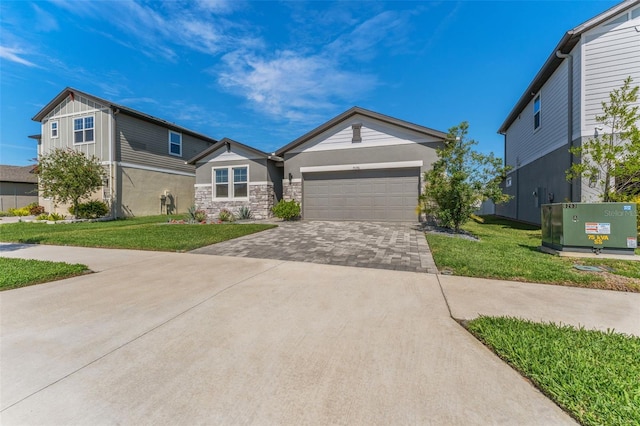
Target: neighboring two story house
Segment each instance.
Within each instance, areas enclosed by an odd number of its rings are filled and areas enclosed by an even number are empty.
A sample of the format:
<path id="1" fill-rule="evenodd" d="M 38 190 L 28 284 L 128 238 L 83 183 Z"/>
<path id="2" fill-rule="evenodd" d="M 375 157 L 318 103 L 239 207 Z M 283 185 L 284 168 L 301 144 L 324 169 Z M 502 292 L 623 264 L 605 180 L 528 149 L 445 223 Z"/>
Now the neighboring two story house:
<path id="1" fill-rule="evenodd" d="M 134 216 L 185 212 L 194 203 L 195 166 L 185 161 L 216 143 L 214 139 L 169 122 L 72 88 L 66 88 L 34 116 L 33 120 L 41 123 L 41 134 L 38 140 L 38 157 L 56 148 L 68 148 L 98 157 L 105 169 L 104 188 L 92 198 L 103 200 L 109 204 L 115 217 Z M 40 203 L 49 212 L 58 211 L 66 214 L 66 206 L 54 206 L 51 200 L 40 197 Z"/>
<path id="2" fill-rule="evenodd" d="M 510 202 L 496 206 L 496 214 L 527 222 L 540 223 L 540 206 L 545 203 L 570 201 L 579 202 L 596 201 L 594 183 L 587 181 L 567 182 L 565 172 L 577 160 L 569 151 L 569 147 L 576 146 L 603 131 L 595 116 L 602 114 L 602 102 L 609 102 L 609 92 L 620 87 L 625 79 L 631 75 L 634 85 L 640 85 L 640 0 L 627 0 L 570 30 L 564 35 L 500 127 L 499 132 L 505 139 L 505 163 L 512 168 L 505 181 L 505 192 L 514 197 Z"/>
<path id="3" fill-rule="evenodd" d="M 423 184 L 423 175 L 437 159 L 436 149 L 443 146 L 446 133 L 361 108 L 353 107 L 300 137 L 270 155 L 229 139 L 225 139 L 190 160 L 197 168 L 196 205 L 215 218 L 223 207 L 234 212 L 241 206 L 249 207 L 257 218 L 270 217 L 270 207 L 280 199 L 293 199 L 301 203 L 303 219 L 312 220 L 416 221 L 418 217 L 416 209 Z"/>

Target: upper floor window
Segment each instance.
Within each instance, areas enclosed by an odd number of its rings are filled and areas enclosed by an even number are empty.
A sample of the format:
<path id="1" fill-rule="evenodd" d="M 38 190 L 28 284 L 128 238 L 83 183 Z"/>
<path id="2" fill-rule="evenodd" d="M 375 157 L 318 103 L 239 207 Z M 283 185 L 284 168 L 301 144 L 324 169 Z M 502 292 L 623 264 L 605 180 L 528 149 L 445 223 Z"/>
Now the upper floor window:
<path id="1" fill-rule="evenodd" d="M 182 156 L 182 134 L 169 130 L 169 152 L 171 155 Z"/>
<path id="2" fill-rule="evenodd" d="M 540 115 L 541 107 L 540 95 L 537 95 L 534 100 L 534 108 L 533 106 L 534 114 L 534 130 L 539 128 L 541 124 L 541 119 Z"/>
<path id="3" fill-rule="evenodd" d="M 58 121 L 52 121 L 50 124 L 50 132 L 51 138 L 58 138 Z"/>
<path id="4" fill-rule="evenodd" d="M 243 198 L 248 198 L 248 166 L 230 166 L 232 167 L 213 168 L 213 175 L 214 182 L 213 187 L 213 198 L 222 198 L 226 199 Z"/>
<path id="5" fill-rule="evenodd" d="M 74 143 L 81 143 L 94 142 L 94 116 L 83 117 L 74 119 Z"/>

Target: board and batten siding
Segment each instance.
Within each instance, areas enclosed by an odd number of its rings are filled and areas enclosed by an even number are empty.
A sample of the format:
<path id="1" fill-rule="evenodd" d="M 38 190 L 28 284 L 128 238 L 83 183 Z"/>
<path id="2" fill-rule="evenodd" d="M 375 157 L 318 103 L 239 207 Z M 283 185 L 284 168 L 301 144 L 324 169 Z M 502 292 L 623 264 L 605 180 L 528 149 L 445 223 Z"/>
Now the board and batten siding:
<path id="1" fill-rule="evenodd" d="M 621 87 L 625 79 L 631 75 L 634 85 L 640 85 L 640 17 L 634 19 L 612 27 L 602 26 L 583 36 L 584 102 L 583 123 L 580 135 L 587 137 L 593 136 L 597 124 L 596 117 L 602 113 L 602 102 L 608 102 L 610 92 Z"/>
<path id="2" fill-rule="evenodd" d="M 109 161 L 109 142 L 110 108 L 83 96 L 77 96 L 73 99 L 69 96 L 59 104 L 42 120 L 41 129 L 41 145 L 39 149 L 39 154 L 44 155 L 55 149 L 61 148 L 63 149 L 70 148 L 83 153 L 88 156 L 95 156 L 101 161 Z M 74 144 L 74 119 L 87 116 L 94 116 L 94 142 Z M 58 122 L 58 138 L 51 138 L 51 124 L 54 120 Z"/>
<path id="3" fill-rule="evenodd" d="M 182 155 L 178 156 L 169 154 L 169 129 L 122 113 L 117 115 L 116 131 L 118 140 L 116 156 L 118 161 L 123 163 L 176 171 L 195 173 L 194 165 L 185 164 L 185 160 L 194 156 L 208 147 L 210 143 L 182 132 Z"/>
<path id="4" fill-rule="evenodd" d="M 540 127 L 534 130 L 534 116 L 533 107 L 535 96 L 532 96 L 529 103 L 507 130 L 506 135 L 508 146 L 506 153 L 506 164 L 514 168 L 525 165 L 567 144 L 567 79 L 568 65 L 565 59 L 539 91 L 541 102 L 541 110 Z"/>

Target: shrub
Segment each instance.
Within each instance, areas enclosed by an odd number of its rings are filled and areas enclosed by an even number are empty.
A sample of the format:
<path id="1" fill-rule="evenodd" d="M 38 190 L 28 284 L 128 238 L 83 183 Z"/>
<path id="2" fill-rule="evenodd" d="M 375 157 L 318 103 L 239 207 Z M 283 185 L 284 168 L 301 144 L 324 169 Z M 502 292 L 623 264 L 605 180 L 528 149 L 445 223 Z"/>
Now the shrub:
<path id="1" fill-rule="evenodd" d="M 237 217 L 238 219 L 243 220 L 252 219 L 253 215 L 253 213 L 250 208 L 246 206 L 243 206 L 238 209 Z"/>
<path id="2" fill-rule="evenodd" d="M 188 223 L 199 223 L 203 222 L 207 220 L 207 215 L 206 211 L 201 209 L 197 209 L 196 206 L 191 206 L 188 210 L 186 219 Z"/>
<path id="3" fill-rule="evenodd" d="M 74 210 L 73 206 L 68 209 L 70 213 L 74 215 L 76 218 L 87 219 L 93 219 L 107 215 L 109 212 L 109 208 L 106 203 L 101 201 L 93 200 L 88 202 L 78 204 Z"/>
<path id="4" fill-rule="evenodd" d="M 67 217 L 66 216 L 56 213 L 52 213 L 48 214 L 44 213 L 39 215 L 36 219 L 39 220 L 56 221 L 63 220 Z"/>
<path id="5" fill-rule="evenodd" d="M 32 215 L 37 216 L 45 213 L 45 209 L 44 207 L 39 205 L 39 204 L 35 202 L 33 203 L 32 203 L 27 206 L 29 209 L 30 215 Z"/>
<path id="6" fill-rule="evenodd" d="M 286 201 L 281 199 L 273 208 L 272 206 L 272 212 L 275 216 L 284 220 L 294 220 L 300 216 L 300 204 L 294 200 Z"/>
<path id="7" fill-rule="evenodd" d="M 8 212 L 10 216 L 29 216 L 30 214 L 30 210 L 28 206 L 25 207 L 19 208 L 10 208 L 9 207 Z"/>
<path id="8" fill-rule="evenodd" d="M 235 221 L 235 217 L 232 212 L 226 209 L 222 209 L 219 213 L 218 218 L 220 221 L 225 222 L 231 222 Z"/>

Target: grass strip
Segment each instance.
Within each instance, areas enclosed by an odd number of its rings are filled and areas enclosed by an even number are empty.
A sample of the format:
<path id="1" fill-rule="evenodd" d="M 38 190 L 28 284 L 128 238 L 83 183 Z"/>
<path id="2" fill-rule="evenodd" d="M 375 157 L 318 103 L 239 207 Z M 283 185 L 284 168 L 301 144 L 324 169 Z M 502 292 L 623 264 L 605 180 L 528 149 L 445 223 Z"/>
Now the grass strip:
<path id="1" fill-rule="evenodd" d="M 166 224 L 168 216 L 156 216 L 104 222 L 89 222 L 51 225 L 42 223 L 18 223 L 2 225 L 0 229 L 0 240 L 7 242 L 29 243 L 91 247 L 147 250 L 160 251 L 187 251 L 272 228 L 277 225 L 265 224 L 214 224 L 206 225 Z"/>
<path id="2" fill-rule="evenodd" d="M 466 323 L 467 328 L 498 355 L 528 378 L 543 392 L 583 425 L 640 425 L 640 338 L 617 333 L 586 330 L 552 323 L 542 324 L 509 317 L 481 317 Z"/>
<path id="3" fill-rule="evenodd" d="M 80 264 L 71 264 L 60 262 L 43 261 L 22 259 L 17 259 L 0 257 L 0 291 L 6 290 L 47 282 L 71 277 L 83 274 L 88 272 L 88 267 Z"/>
<path id="4" fill-rule="evenodd" d="M 436 234 L 427 233 L 427 239 L 437 266 L 440 270 L 449 269 L 456 275 L 530 282 L 571 285 L 594 288 L 613 289 L 621 289 L 619 285 L 614 288 L 606 279 L 606 275 L 595 273 L 586 273 L 575 270 L 572 265 L 578 264 L 607 267 L 614 274 L 630 278 L 624 285 L 624 290 L 636 292 L 640 291 L 640 262 L 623 260 L 596 258 L 565 258 L 542 253 L 537 249 L 541 244 L 541 232 L 539 227 L 532 226 L 494 217 L 485 217 L 484 223 L 470 221 L 462 228 L 478 237 L 477 241 Z"/>

